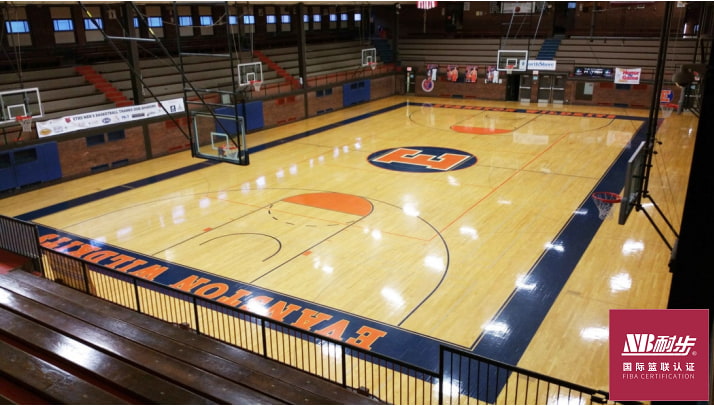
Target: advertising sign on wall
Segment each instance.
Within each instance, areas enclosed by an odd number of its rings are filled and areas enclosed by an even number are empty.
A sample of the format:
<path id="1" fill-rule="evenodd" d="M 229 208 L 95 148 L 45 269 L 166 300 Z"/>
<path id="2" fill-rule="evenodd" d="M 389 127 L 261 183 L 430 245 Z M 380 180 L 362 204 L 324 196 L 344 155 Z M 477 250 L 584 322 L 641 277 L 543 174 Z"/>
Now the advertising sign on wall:
<path id="1" fill-rule="evenodd" d="M 37 130 L 39 138 L 58 135 L 76 131 L 134 121 L 162 115 L 177 113 L 185 111 L 183 99 L 179 98 L 164 101 L 116 108 L 112 109 L 90 112 L 73 115 L 36 123 Z"/>
<path id="2" fill-rule="evenodd" d="M 620 84 L 640 84 L 641 68 L 619 68 L 615 67 L 615 73 L 614 82 Z"/>

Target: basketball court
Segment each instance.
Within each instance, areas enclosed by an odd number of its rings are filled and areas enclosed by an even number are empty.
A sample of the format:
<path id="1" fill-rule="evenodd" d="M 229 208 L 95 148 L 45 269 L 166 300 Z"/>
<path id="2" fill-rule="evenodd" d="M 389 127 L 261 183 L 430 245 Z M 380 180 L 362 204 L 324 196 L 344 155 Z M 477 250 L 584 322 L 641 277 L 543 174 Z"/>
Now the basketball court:
<path id="1" fill-rule="evenodd" d="M 269 301 L 280 300 L 313 312 L 310 326 L 325 320 L 346 320 L 351 327 L 341 330 L 344 340 L 357 334 L 376 352 L 429 368 L 434 366 L 432 345 L 446 343 L 504 362 L 594 388 L 608 389 L 608 309 L 665 308 L 669 291 L 668 248 L 642 214 L 634 210 L 623 225 L 618 224 L 619 202 L 603 220 L 591 196 L 595 192 L 624 193 L 628 159 L 645 136 L 647 110 L 568 105 L 547 106 L 477 100 L 391 97 L 271 129 L 245 134 L 245 140 L 236 140 L 235 130 L 200 135 L 207 155 L 218 155 L 221 147 L 237 143 L 248 146 L 250 166 L 192 158 L 187 151 L 2 199 L 0 212 L 40 224 L 42 245 L 81 256 L 110 251 L 128 258 L 121 267 L 142 261 L 156 266 L 156 280 L 171 286 L 192 281 L 194 291 L 221 281 L 243 292 L 252 311 L 264 312 Z M 660 125 L 658 153 L 653 163 L 649 189 L 673 224 L 680 223 L 697 118 L 686 113 L 669 115 Z M 357 332 L 369 324 L 372 335 Z"/>

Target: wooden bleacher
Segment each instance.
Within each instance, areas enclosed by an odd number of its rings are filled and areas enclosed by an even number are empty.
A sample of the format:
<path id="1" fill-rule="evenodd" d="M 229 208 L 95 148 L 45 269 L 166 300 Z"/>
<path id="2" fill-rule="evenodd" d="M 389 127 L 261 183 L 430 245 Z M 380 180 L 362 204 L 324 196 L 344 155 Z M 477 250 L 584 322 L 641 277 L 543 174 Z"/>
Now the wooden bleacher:
<path id="1" fill-rule="evenodd" d="M 22 72 L 22 88 L 39 88 L 43 109 L 43 120 L 91 111 L 115 107 L 108 99 L 91 84 L 87 82 L 82 75 L 75 71 L 74 67 L 60 67 L 25 71 Z M 0 91 L 20 89 L 19 78 L 17 73 L 0 74 Z"/>
<path id="2" fill-rule="evenodd" d="M 27 88 L 38 87 L 42 98 L 45 120 L 92 111 L 113 108 L 117 106 L 72 67 L 56 67 L 23 72 L 23 86 Z M 370 46 L 358 41 L 343 41 L 308 44 L 306 51 L 308 79 L 340 72 L 356 71 L 360 69 L 361 50 Z M 144 57 L 138 62 L 146 89 L 143 96 L 148 100 L 153 100 L 153 96 L 160 100 L 184 97 L 184 87 L 182 79 L 174 63 L 179 64 L 179 59 Z M 229 89 L 231 85 L 231 69 L 229 59 L 193 55 L 183 57 L 183 69 L 191 86 L 200 89 Z M 128 99 L 133 98 L 129 67 L 125 61 L 112 60 L 111 62 L 96 63 L 89 65 Z M 298 55 L 294 47 L 265 49 L 264 54 L 294 78 L 299 77 Z M 264 85 L 284 83 L 287 79 L 263 63 Z M 15 73 L 0 74 L 0 90 L 9 90 L 17 87 L 18 77 Z M 259 61 L 247 51 L 235 55 L 234 61 L 246 62 Z"/>
<path id="3" fill-rule="evenodd" d="M 575 66 L 643 68 L 643 79 L 651 79 L 656 67 L 659 48 L 659 38 L 588 38 L 563 38 L 556 54 L 557 70 L 563 72 L 572 72 Z M 511 39 L 449 39 L 409 38 L 401 40 L 399 51 L 403 65 L 417 65 L 431 63 L 442 65 L 475 65 L 482 66 L 495 64 L 498 49 L 520 49 L 529 50 L 530 56 L 535 59 L 543 40 Z M 666 71 L 673 72 L 679 65 L 692 63 L 697 52 L 695 39 L 673 39 L 669 40 L 666 62 Z"/>
<path id="4" fill-rule="evenodd" d="M 35 395 L 34 403 L 97 404 L 148 403 L 173 404 L 379 404 L 375 400 L 303 372 L 197 334 L 192 331 L 132 311 L 20 270 L 14 270 L 0 276 L 0 350 L 4 356 L 0 360 L 0 397 L 12 403 Z"/>
<path id="5" fill-rule="evenodd" d="M 143 80 L 147 88 L 144 95 L 149 100 L 152 94 L 161 100 L 183 97 L 183 81 L 177 67 L 179 60 L 176 56 L 173 62 L 168 58 L 153 58 L 140 60 L 139 65 Z M 193 86 L 197 88 L 217 88 L 230 81 L 231 71 L 230 58 L 217 58 L 205 56 L 188 56 L 183 58 L 183 69 L 184 73 Z M 129 68 L 125 62 L 111 62 L 111 63 L 91 65 L 95 70 L 128 98 L 132 98 L 132 92 Z"/>
<path id="6" fill-rule="evenodd" d="M 558 62 L 558 70 L 572 72 L 575 66 L 642 68 L 642 80 L 653 80 L 656 69 L 660 43 L 659 38 L 591 38 L 581 37 L 563 39 L 556 54 Z M 669 42 L 665 60 L 665 76 L 668 80 L 679 66 L 692 63 L 696 55 L 696 40 L 671 38 Z"/>
<path id="7" fill-rule="evenodd" d="M 400 39 L 399 48 L 399 53 L 402 65 L 423 66 L 427 64 L 450 65 L 473 65 L 482 66 L 495 65 L 501 40 L 496 38 L 492 39 L 441 39 L 419 38 Z"/>
<path id="8" fill-rule="evenodd" d="M 365 44 L 359 41 L 350 41 L 346 42 L 335 42 L 316 44 L 308 44 L 306 51 L 307 69 L 308 78 L 340 72 L 357 70 L 362 69 L 361 65 L 362 49 L 371 48 L 371 44 Z"/>
<path id="9" fill-rule="evenodd" d="M 299 66 L 298 53 L 296 47 L 288 47 L 284 48 L 270 48 L 261 50 L 262 53 L 281 68 L 286 71 L 289 75 L 295 78 L 299 77 Z M 263 66 L 264 84 L 279 83 L 286 80 L 274 70 L 269 68 L 264 64 Z"/>

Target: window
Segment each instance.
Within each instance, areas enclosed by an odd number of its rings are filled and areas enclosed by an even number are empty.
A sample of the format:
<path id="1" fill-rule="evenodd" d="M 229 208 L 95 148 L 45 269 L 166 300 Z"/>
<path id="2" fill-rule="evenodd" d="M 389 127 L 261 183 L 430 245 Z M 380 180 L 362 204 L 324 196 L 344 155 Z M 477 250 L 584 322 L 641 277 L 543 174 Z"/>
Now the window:
<path id="1" fill-rule="evenodd" d="M 87 147 L 88 146 L 93 146 L 97 145 L 102 144 L 106 141 L 105 140 L 104 134 L 95 134 L 97 135 L 92 135 L 85 137 Z"/>
<path id="2" fill-rule="evenodd" d="M 291 16 L 289 15 L 281 15 L 281 23 L 286 24 L 290 24 L 291 20 Z"/>
<path id="3" fill-rule="evenodd" d="M 71 19 L 54 19 L 53 22 L 54 31 L 57 32 L 68 31 L 72 31 L 74 30 L 73 23 Z"/>
<path id="4" fill-rule="evenodd" d="M 275 15 L 266 15 L 266 23 L 269 24 L 276 24 L 277 20 Z"/>
<path id="5" fill-rule="evenodd" d="M 198 17 L 200 18 L 199 22 L 201 26 L 209 26 L 213 25 L 213 17 L 211 16 L 202 16 Z"/>
<path id="6" fill-rule="evenodd" d="M 341 21 L 348 21 L 348 14 L 346 13 L 341 13 L 340 18 L 341 16 Z"/>
<path id="7" fill-rule="evenodd" d="M 243 24 L 248 25 L 254 25 L 255 23 L 255 19 L 254 15 L 244 15 L 243 18 Z"/>
<path id="8" fill-rule="evenodd" d="M 228 19 L 228 23 L 231 25 L 236 25 L 238 24 L 238 20 L 237 16 L 233 15 L 229 15 Z"/>
<path id="9" fill-rule="evenodd" d="M 107 133 L 107 141 L 111 142 L 120 140 L 125 139 L 125 135 L 124 130 L 117 130 L 119 131 L 115 131 Z"/>
<path id="10" fill-rule="evenodd" d="M 309 15 L 303 15 L 303 22 L 305 23 L 309 23 Z"/>
<path id="11" fill-rule="evenodd" d="M 314 14 L 313 17 L 313 22 L 316 22 L 317 23 L 321 22 L 321 15 L 317 14 Z"/>
<path id="12" fill-rule="evenodd" d="M 147 17 L 147 24 L 149 27 L 156 28 L 161 27 L 163 26 L 163 22 L 161 18 L 162 17 Z"/>
<path id="13" fill-rule="evenodd" d="M 6 21 L 5 24 L 7 33 L 29 33 L 29 25 L 27 20 L 13 20 L 11 21 Z"/>
<path id="14" fill-rule="evenodd" d="M 148 27 L 157 28 L 163 27 L 163 22 L 161 18 L 162 17 L 158 17 L 154 16 L 156 17 L 147 17 L 146 20 Z M 134 16 L 133 21 L 134 28 L 138 28 L 139 26 L 139 18 Z"/>
<path id="15" fill-rule="evenodd" d="M 192 17 L 190 16 L 179 16 L 178 18 L 179 26 L 192 26 L 193 24 Z"/>
<path id="16" fill-rule="evenodd" d="M 85 30 L 91 31 L 92 30 L 98 30 L 103 29 L 103 21 L 100 19 L 85 18 L 84 21 L 84 26 Z"/>
<path id="17" fill-rule="evenodd" d="M 359 13 L 355 13 L 354 16 L 354 21 L 359 21 L 363 20 L 361 18 L 361 14 Z"/>
<path id="18" fill-rule="evenodd" d="M 329 21 L 332 22 L 336 22 L 337 20 L 337 15 L 335 14 L 330 14 L 329 17 Z"/>

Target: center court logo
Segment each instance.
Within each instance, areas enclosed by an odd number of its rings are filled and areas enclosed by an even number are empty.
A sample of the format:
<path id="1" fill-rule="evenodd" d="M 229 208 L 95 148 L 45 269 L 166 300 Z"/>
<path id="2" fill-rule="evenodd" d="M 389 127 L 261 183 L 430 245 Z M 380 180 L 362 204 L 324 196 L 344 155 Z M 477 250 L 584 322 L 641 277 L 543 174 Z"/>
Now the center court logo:
<path id="1" fill-rule="evenodd" d="M 707 400 L 709 393 L 709 347 L 708 310 L 700 309 L 691 310 L 610 310 L 610 400 L 621 401 L 694 401 Z"/>
<path id="2" fill-rule="evenodd" d="M 450 171 L 467 168 L 475 164 L 477 160 L 475 156 L 466 152 L 454 149 L 435 147 L 412 146 L 408 147 L 401 147 L 378 151 L 372 154 L 368 157 L 368 161 L 374 165 L 385 169 L 408 172 L 441 172 Z"/>

